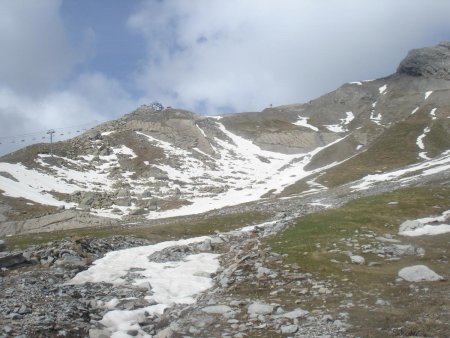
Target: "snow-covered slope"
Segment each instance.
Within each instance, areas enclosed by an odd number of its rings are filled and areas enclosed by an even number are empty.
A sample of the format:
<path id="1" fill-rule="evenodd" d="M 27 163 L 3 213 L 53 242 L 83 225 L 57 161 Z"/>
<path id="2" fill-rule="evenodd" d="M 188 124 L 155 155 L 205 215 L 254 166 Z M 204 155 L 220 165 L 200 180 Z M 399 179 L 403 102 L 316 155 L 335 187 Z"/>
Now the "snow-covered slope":
<path id="1" fill-rule="evenodd" d="M 143 106 L 119 119 L 105 123 L 76 138 L 55 144 L 52 157 L 47 144 L 36 145 L 3 157 L 0 162 L 0 197 L 10 209 L 1 216 L 7 221 L 10 214 L 19 219 L 23 214 L 14 199 L 23 198 L 28 204 L 81 209 L 96 215 L 117 218 L 137 217 L 150 219 L 193 214 L 267 198 L 274 198 L 298 182 L 304 182 L 302 189 L 290 189 L 296 193 L 312 193 L 353 181 L 353 190 L 361 190 L 389 179 L 405 185 L 416 177 L 449 170 L 450 128 L 450 80 L 436 75 L 421 76 L 410 74 L 403 67 L 396 73 L 383 79 L 350 83 L 309 103 L 269 108 L 259 113 L 246 113 L 225 115 L 221 117 L 203 117 L 187 111 L 176 109 L 156 110 L 149 106 Z"/>

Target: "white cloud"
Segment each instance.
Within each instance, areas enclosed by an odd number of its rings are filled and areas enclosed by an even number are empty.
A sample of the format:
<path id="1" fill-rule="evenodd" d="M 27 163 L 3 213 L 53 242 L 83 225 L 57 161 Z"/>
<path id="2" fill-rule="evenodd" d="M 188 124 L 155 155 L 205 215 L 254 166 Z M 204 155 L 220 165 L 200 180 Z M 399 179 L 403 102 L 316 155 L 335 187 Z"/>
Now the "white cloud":
<path id="1" fill-rule="evenodd" d="M 135 107 L 136 103 L 116 80 L 95 71 L 77 73 L 76 65 L 86 60 L 87 55 L 92 54 L 92 47 L 84 41 L 80 43 L 69 41 L 59 12 L 61 0 L 26 1 L 22 0 L 7 0 L 0 3 L 0 143 L 0 155 L 18 148 L 32 141 L 31 137 L 17 137 L 23 134 L 53 128 L 66 127 L 104 120 L 119 116 Z"/>
<path id="2" fill-rule="evenodd" d="M 270 0 L 197 0 L 191 1 L 173 0 L 169 1 L 144 1 L 139 9 L 129 19 L 128 26 L 144 36 L 148 50 L 148 58 L 141 70 L 136 73 L 136 80 L 141 89 L 150 97 L 158 97 L 166 103 L 195 110 L 202 108 L 212 113 L 223 107 L 232 107 L 238 111 L 262 109 L 270 103 L 283 104 L 305 101 L 331 90 L 346 81 L 385 76 L 395 71 L 397 65 L 409 49 L 436 43 L 436 30 L 450 27 L 446 13 L 450 11 L 450 3 L 443 1 L 425 2 L 416 0 L 364 2 L 354 0 L 338 1 L 288 0 L 281 2 Z"/>
<path id="3" fill-rule="evenodd" d="M 303 102 L 334 89 L 344 82 L 384 76 L 392 73 L 409 49 L 432 45 L 445 38 L 450 29 L 450 2 L 442 0 L 427 2 L 419 0 L 381 0 L 377 1 L 343 0 L 338 1 L 296 0 L 201 0 L 141 1 L 127 21 L 127 27 L 144 38 L 147 54 L 144 60 L 124 60 L 120 67 L 127 67 L 131 77 L 124 84 L 92 67 L 102 62 L 88 63 L 96 54 L 94 48 L 106 47 L 101 44 L 94 46 L 96 32 L 89 27 L 76 27 L 88 33 L 86 41 L 70 41 L 60 12 L 62 0 L 3 0 L 0 5 L 0 137 L 44 129 L 63 127 L 98 120 L 115 118 L 133 109 L 140 103 L 159 99 L 164 104 L 209 114 L 224 111 L 257 111 L 271 104 L 276 105 Z M 116 51 L 110 46 L 106 46 L 109 53 Z M 112 24 L 106 20 L 103 25 Z M 0 154 L 5 150 L 0 146 Z"/>
<path id="4" fill-rule="evenodd" d="M 35 95 L 40 94 L 59 85 L 61 81 L 69 75 L 75 65 L 85 59 L 83 50 L 73 48 L 65 35 L 64 27 L 58 12 L 61 0 L 28 1 L 24 0 L 4 0 L 0 6 L 0 43 L 1 47 L 0 60 L 0 85 L 6 85 L 12 89 L 26 94 Z"/>

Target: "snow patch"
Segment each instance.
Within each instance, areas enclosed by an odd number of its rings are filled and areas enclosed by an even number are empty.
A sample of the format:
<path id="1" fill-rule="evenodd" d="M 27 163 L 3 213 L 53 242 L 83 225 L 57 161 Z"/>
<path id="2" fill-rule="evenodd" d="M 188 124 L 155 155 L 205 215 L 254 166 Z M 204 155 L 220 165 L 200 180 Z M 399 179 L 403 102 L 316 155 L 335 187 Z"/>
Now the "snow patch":
<path id="1" fill-rule="evenodd" d="M 203 129 L 201 129 L 196 123 L 196 126 L 204 137 L 206 138 L 207 136 Z"/>
<path id="2" fill-rule="evenodd" d="M 450 221 L 450 210 L 446 210 L 448 211 L 443 212 L 441 216 L 430 217 L 419 219 L 413 220 L 409 220 L 402 223 L 399 228 L 399 233 L 400 235 L 413 237 L 425 235 L 437 235 L 450 232 L 450 224 L 448 224 Z"/>
<path id="3" fill-rule="evenodd" d="M 425 94 L 424 100 L 425 99 L 426 100 L 433 92 L 434 91 L 427 91 Z"/>
<path id="4" fill-rule="evenodd" d="M 426 135 L 426 134 L 430 132 L 430 128 L 428 127 L 427 126 L 424 130 L 424 132 L 417 138 L 416 143 L 419 148 L 423 150 L 426 148 L 424 148 L 423 139 Z"/>
<path id="5" fill-rule="evenodd" d="M 411 115 L 414 115 L 419 109 L 419 107 L 416 107 L 411 113 Z"/>
<path id="6" fill-rule="evenodd" d="M 349 124 L 354 118 L 354 114 L 350 111 L 348 112 L 346 112 L 346 117 L 342 119 L 339 120 L 342 121 L 338 124 L 332 125 L 324 125 L 327 129 L 333 132 L 339 133 L 348 131 L 348 130 L 345 126 Z"/>
<path id="7" fill-rule="evenodd" d="M 379 125 L 381 125 L 382 115 L 383 114 L 379 113 L 376 115 L 375 116 L 375 111 L 373 111 L 375 110 L 371 111 L 370 120 Z"/>
<path id="8" fill-rule="evenodd" d="M 409 166 L 405 168 L 393 171 L 368 175 L 356 182 L 358 183 L 350 187 L 354 191 L 365 190 L 378 183 L 391 181 L 392 182 L 405 183 L 413 181 L 418 178 L 450 170 L 450 150 L 445 152 L 440 156 L 433 159 Z"/>
<path id="9" fill-rule="evenodd" d="M 386 84 L 380 87 L 379 88 L 379 93 L 381 94 L 385 94 L 386 88 L 387 90 L 387 86 Z"/>
<path id="10" fill-rule="evenodd" d="M 432 120 L 435 120 L 436 118 L 436 112 L 437 108 L 433 108 L 430 113 L 430 116 L 432 116 Z"/>
<path id="11" fill-rule="evenodd" d="M 310 117 L 303 117 L 299 115 L 298 118 L 298 119 L 300 119 L 292 124 L 308 128 L 313 130 L 314 131 L 318 131 L 318 128 L 312 125 L 311 125 L 307 122 L 309 118 Z"/>
<path id="12" fill-rule="evenodd" d="M 153 245 L 131 248 L 107 253 L 104 257 L 94 262 L 90 268 L 77 274 L 68 284 L 78 284 L 107 282 L 116 285 L 127 285 L 142 288 L 151 287 L 152 294 L 144 298 L 158 304 L 134 310 L 114 310 L 106 313 L 100 323 L 106 326 L 113 336 L 127 337 L 127 330 L 139 330 L 139 320 L 144 318 L 145 312 L 151 314 L 155 313 L 162 314 L 165 308 L 173 304 L 191 304 L 195 302 L 195 295 L 211 287 L 213 283 L 210 275 L 216 272 L 219 267 L 218 254 L 202 253 L 189 255 L 180 261 L 170 261 L 162 263 L 149 261 L 148 257 L 154 253 L 170 247 L 182 246 L 202 242 L 211 238 L 206 236 L 195 238 L 163 242 Z M 134 272 L 131 276 L 128 272 Z"/>
<path id="13" fill-rule="evenodd" d="M 130 159 L 137 158 L 137 156 L 132 149 L 124 145 L 121 146 L 117 148 L 113 148 L 113 153 L 117 155 L 117 154 L 126 155 L 130 156 Z"/>

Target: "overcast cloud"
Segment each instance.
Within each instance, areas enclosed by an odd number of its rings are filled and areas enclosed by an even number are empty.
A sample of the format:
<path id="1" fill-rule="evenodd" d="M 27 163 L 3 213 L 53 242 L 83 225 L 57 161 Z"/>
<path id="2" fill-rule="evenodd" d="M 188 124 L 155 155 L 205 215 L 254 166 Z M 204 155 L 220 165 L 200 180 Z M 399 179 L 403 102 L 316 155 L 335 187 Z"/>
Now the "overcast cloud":
<path id="1" fill-rule="evenodd" d="M 236 111 L 258 111 L 271 104 L 278 105 L 307 101 L 334 89 L 345 82 L 382 77 L 394 72 L 399 62 L 411 48 L 433 45 L 442 40 L 450 40 L 450 2 L 445 0 L 383 0 L 373 1 L 347 0 L 226 0 L 184 0 L 125 2 L 112 2 L 100 0 L 80 0 L 69 5 L 78 6 L 79 12 L 64 10 L 64 0 L 3 0 L 0 6 L 0 136 L 9 136 L 37 130 L 70 126 L 97 120 L 112 119 L 130 111 L 140 104 L 156 100 L 164 104 L 208 114 Z M 98 11 L 91 23 L 76 18 L 90 1 L 90 11 Z M 114 21 L 102 14 L 102 6 L 113 6 Z M 120 42 L 105 36 L 109 26 L 116 36 L 123 32 Z M 132 34 L 137 40 L 127 39 L 126 34 Z M 92 1 L 97 1 L 100 6 L 92 6 Z"/>

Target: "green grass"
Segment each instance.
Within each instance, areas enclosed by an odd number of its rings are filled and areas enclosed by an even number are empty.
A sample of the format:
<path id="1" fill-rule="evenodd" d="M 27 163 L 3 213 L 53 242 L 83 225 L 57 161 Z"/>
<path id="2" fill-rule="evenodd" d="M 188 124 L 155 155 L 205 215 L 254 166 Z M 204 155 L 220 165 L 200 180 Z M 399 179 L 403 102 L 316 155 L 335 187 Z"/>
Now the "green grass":
<path id="1" fill-rule="evenodd" d="M 397 235 L 399 226 L 405 220 L 440 214 L 450 208 L 450 188 L 449 185 L 407 188 L 384 194 L 354 200 L 339 208 L 308 215 L 298 218 L 293 226 L 265 241 L 275 252 L 286 254 L 283 264 L 297 264 L 303 272 L 310 272 L 317 278 L 334 281 L 337 286 L 327 304 L 332 306 L 336 303 L 336 312 L 341 311 L 338 306 L 345 298 L 345 293 L 353 293 L 352 302 L 373 305 L 378 297 L 390 301 L 392 306 L 374 308 L 357 306 L 349 310 L 353 326 L 352 333 L 358 336 L 371 337 L 392 337 L 394 328 L 403 327 L 404 333 L 416 332 L 419 336 L 440 336 L 450 327 L 444 310 L 450 308 L 450 299 L 447 298 L 449 282 L 429 283 L 419 285 L 430 289 L 424 296 L 411 298 L 409 283 L 392 284 L 401 268 L 409 265 L 424 264 L 444 276 L 448 275 L 448 266 L 441 261 L 447 257 L 450 234 L 412 238 L 400 238 L 404 244 L 412 243 L 426 250 L 425 256 L 403 256 L 397 261 L 387 261 L 372 253 L 362 254 L 367 262 L 378 262 L 379 266 L 356 265 L 348 263 L 349 259 L 345 252 L 356 250 L 340 242 L 342 238 L 350 239 L 357 238 L 360 244 L 370 243 L 365 237 L 354 237 L 358 234 L 374 232 L 378 236 L 388 234 Z M 320 300 L 311 300 L 301 305 L 305 308 L 314 309 L 322 304 Z M 430 324 L 422 318 L 425 312 L 430 319 Z M 289 305 L 290 298 L 282 300 Z M 410 321 L 412 326 L 404 325 Z M 387 204 L 395 201 L 399 204 Z M 339 248 L 338 252 L 330 251 Z"/>
<path id="2" fill-rule="evenodd" d="M 450 149 L 450 122 L 449 118 L 444 120 L 440 120 L 439 122 L 432 125 L 429 132 L 424 139 L 424 144 L 429 156 L 435 156 L 441 154 L 445 150 Z"/>
<path id="3" fill-rule="evenodd" d="M 288 254 L 288 260 L 300 263 L 304 266 L 313 268 L 324 267 L 329 264 L 322 265 L 324 260 L 329 261 L 326 252 L 316 249 L 315 244 L 320 243 L 322 249 L 335 242 L 342 237 L 346 236 L 363 227 L 373 231 L 385 233 L 389 232 L 396 233 L 398 229 L 397 225 L 408 219 L 413 219 L 439 213 L 450 208 L 450 187 L 423 187 L 407 188 L 375 196 L 367 197 L 352 201 L 340 208 L 307 215 L 296 220 L 295 225 L 287 230 L 270 239 L 269 243 L 274 250 L 278 252 Z M 304 256 L 304 252 L 314 253 L 314 257 Z M 388 202 L 398 202 L 398 204 L 388 205 Z M 393 228 L 386 225 L 394 225 Z"/>
<path id="4" fill-rule="evenodd" d="M 322 176 L 318 180 L 318 182 L 327 186 L 332 187 L 341 185 L 361 178 L 370 173 L 380 170 L 388 170 L 411 164 L 418 161 L 418 149 L 416 143 L 417 138 L 422 132 L 429 122 L 422 116 L 418 116 L 398 123 L 388 129 L 376 139 L 372 145 L 364 152 L 337 166 L 330 169 Z"/>
<path id="5" fill-rule="evenodd" d="M 32 245 L 43 244 L 54 240 L 58 240 L 69 237 L 82 238 L 80 237 L 103 238 L 115 235 L 127 235 L 139 237 L 151 240 L 156 242 L 168 240 L 212 234 L 216 231 L 228 231 L 252 224 L 257 224 L 268 219 L 270 214 L 259 212 L 245 212 L 247 213 L 232 214 L 220 216 L 195 216 L 187 218 L 180 218 L 169 221 L 165 224 L 151 225 L 140 225 L 97 227 L 73 229 L 69 230 L 19 235 L 5 238 L 7 246 L 11 248 L 24 248 Z"/>

